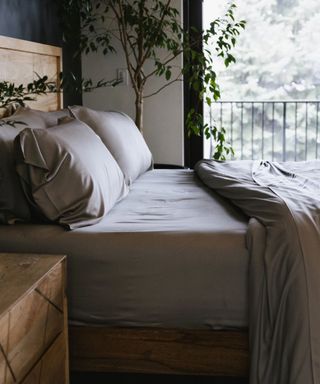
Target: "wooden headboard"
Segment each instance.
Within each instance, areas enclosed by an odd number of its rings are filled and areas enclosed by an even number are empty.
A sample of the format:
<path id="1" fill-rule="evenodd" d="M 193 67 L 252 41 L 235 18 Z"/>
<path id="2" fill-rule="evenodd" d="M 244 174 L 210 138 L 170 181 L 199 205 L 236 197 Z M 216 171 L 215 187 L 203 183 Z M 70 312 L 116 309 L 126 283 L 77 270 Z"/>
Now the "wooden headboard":
<path id="1" fill-rule="evenodd" d="M 50 81 L 57 81 L 58 76 L 62 69 L 62 49 L 59 47 L 32 42 L 8 37 L 0 35 L 0 81 L 10 81 L 17 85 L 30 83 L 37 78 L 37 74 L 41 76 L 47 75 Z M 30 107 L 45 111 L 59 110 L 62 106 L 62 94 L 53 93 L 42 96 L 38 96 L 36 101 L 29 102 Z"/>

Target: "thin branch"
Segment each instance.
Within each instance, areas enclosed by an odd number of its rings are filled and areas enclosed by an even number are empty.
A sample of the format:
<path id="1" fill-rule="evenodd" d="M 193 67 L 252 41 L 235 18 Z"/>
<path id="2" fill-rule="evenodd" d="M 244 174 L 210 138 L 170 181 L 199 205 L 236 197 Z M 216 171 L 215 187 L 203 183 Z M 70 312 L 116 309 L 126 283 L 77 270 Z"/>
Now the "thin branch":
<path id="1" fill-rule="evenodd" d="M 145 0 L 140 0 L 139 9 L 139 26 L 137 36 L 137 44 L 138 50 L 137 65 L 135 71 L 135 79 L 138 85 L 138 89 L 142 89 L 144 85 L 143 80 L 141 77 L 142 61 L 144 54 L 144 39 L 143 18 L 143 9 L 145 4 Z"/>
<path id="2" fill-rule="evenodd" d="M 181 75 L 183 74 L 181 73 L 180 72 L 179 76 L 169 82 L 168 82 L 161 87 L 156 91 L 148 95 L 144 96 L 144 98 L 148 98 L 153 96 L 161 92 L 161 91 L 169 86 L 175 82 L 180 81 L 182 81 Z"/>
<path id="3" fill-rule="evenodd" d="M 182 49 L 178 51 L 177 52 L 177 53 L 173 55 L 169 58 L 163 63 L 162 63 L 164 66 L 168 64 L 180 55 L 183 51 L 183 49 Z M 145 80 L 145 81 L 149 78 L 156 74 L 156 72 L 159 70 L 157 69 L 154 70 L 148 74 L 146 75 Z"/>
<path id="4" fill-rule="evenodd" d="M 162 27 L 164 20 L 166 12 L 166 11 L 170 5 L 171 1 L 172 0 L 168 0 L 165 6 L 165 8 L 163 12 L 162 16 L 158 25 L 158 27 L 157 31 L 155 35 L 157 37 L 162 29 Z M 143 57 L 141 62 L 140 65 L 142 67 L 146 60 L 148 58 L 151 51 L 153 47 L 151 45 L 146 51 L 144 56 Z"/>
<path id="5" fill-rule="evenodd" d="M 127 35 L 127 40 L 129 43 L 130 47 L 135 59 L 137 65 L 138 61 L 138 58 L 137 53 L 133 44 L 131 40 L 131 36 Z"/>
<path id="6" fill-rule="evenodd" d="M 119 28 L 120 38 L 121 44 L 124 51 L 128 69 L 129 74 L 134 90 L 137 94 L 138 90 L 138 89 L 134 76 L 134 69 L 130 61 L 130 58 L 127 43 L 128 43 L 126 33 L 126 26 L 124 22 L 123 12 L 122 5 L 121 1 L 119 1 L 119 5 L 120 15 L 114 5 L 111 2 L 110 6 L 112 10 L 115 15 Z"/>
<path id="7" fill-rule="evenodd" d="M 166 65 L 173 61 L 173 60 L 179 56 L 185 51 L 185 48 L 182 44 L 182 48 L 176 51 L 176 53 L 171 56 L 169 53 L 167 60 L 166 58 L 164 59 L 165 61 L 161 64 L 165 66 Z M 201 35 L 198 39 L 194 39 L 193 41 L 189 43 L 189 48 L 192 48 L 190 49 L 197 47 L 197 46 L 202 39 L 202 33 Z M 155 69 L 147 75 L 146 76 L 145 81 L 149 78 L 156 74 L 157 70 L 158 69 Z"/>
<path id="8" fill-rule="evenodd" d="M 108 31 L 113 38 L 120 42 L 121 42 L 121 39 L 120 38 L 115 32 L 119 32 L 118 30 L 114 30 L 114 32 L 113 31 Z"/>

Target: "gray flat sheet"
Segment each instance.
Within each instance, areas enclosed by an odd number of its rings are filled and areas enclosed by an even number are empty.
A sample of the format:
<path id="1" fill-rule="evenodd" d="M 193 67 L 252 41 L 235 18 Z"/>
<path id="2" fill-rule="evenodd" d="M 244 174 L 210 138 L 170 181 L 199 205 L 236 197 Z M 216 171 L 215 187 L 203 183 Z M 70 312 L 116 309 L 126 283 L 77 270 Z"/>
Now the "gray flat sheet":
<path id="1" fill-rule="evenodd" d="M 250 256 L 249 269 L 249 282 L 250 377 L 250 384 L 320 384 L 320 313 L 319 309 L 320 297 L 320 219 L 320 200 L 319 196 L 320 184 L 320 161 L 289 163 L 279 163 L 264 161 L 250 161 L 216 162 L 207 160 L 199 162 L 195 169 L 203 181 L 209 186 L 232 201 L 251 217 L 249 235 Z"/>
<path id="2" fill-rule="evenodd" d="M 109 325 L 209 328 L 247 327 L 247 311 L 248 255 L 245 244 L 245 237 L 247 229 L 247 218 L 203 185 L 190 170 L 155 170 L 146 173 L 135 182 L 129 195 L 114 208 L 99 224 L 70 231 L 54 225 L 21 225 L 0 227 L 0 251 L 59 253 L 68 254 L 68 278 L 69 314 L 72 320 L 81 323 L 92 323 Z"/>

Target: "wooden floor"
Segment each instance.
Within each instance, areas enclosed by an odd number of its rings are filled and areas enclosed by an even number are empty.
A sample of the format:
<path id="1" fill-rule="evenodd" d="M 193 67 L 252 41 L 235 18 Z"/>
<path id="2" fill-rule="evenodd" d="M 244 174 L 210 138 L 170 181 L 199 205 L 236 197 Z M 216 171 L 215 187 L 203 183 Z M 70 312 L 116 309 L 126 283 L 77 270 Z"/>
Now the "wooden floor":
<path id="1" fill-rule="evenodd" d="M 132 374 L 115 374 L 79 373 L 71 374 L 71 380 L 70 384 L 86 384 L 90 383 L 99 384 L 151 384 L 157 384 L 248 384 L 247 379 L 221 378 L 199 376 L 186 376 L 166 375 Z"/>

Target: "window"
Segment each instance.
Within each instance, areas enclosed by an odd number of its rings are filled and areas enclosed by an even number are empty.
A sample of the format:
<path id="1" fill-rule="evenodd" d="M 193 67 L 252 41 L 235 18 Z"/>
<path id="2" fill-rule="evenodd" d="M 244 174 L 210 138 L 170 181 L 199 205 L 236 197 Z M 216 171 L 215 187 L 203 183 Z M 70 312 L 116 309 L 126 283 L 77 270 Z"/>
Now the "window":
<path id="1" fill-rule="evenodd" d="M 222 98 L 210 108 L 205 108 L 204 113 L 205 122 L 215 121 L 226 129 L 237 159 L 258 159 L 262 158 L 279 161 L 312 159 L 320 157 L 319 111 L 320 107 L 320 50 L 318 43 L 320 32 L 320 10 L 317 0 L 237 0 L 236 14 L 247 21 L 247 27 L 238 40 L 238 44 L 234 54 L 238 62 L 224 71 L 223 65 L 218 67 L 218 77 L 221 88 Z M 203 27 L 205 28 L 211 20 L 223 14 L 228 2 L 224 0 L 203 0 Z M 193 155 L 209 157 L 214 145 L 213 141 L 205 142 L 203 154 L 199 148 L 199 143 L 191 144 L 190 151 Z M 189 13 L 198 14 L 197 27 L 201 26 L 199 20 L 202 2 L 189 0 Z"/>

